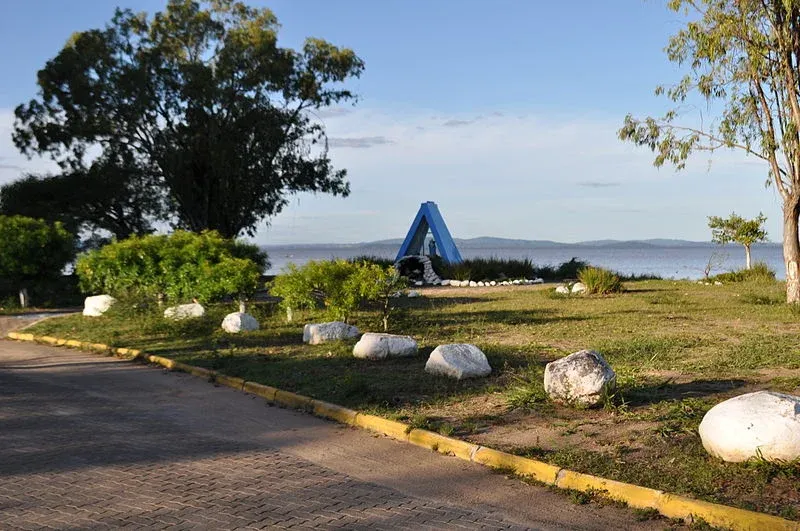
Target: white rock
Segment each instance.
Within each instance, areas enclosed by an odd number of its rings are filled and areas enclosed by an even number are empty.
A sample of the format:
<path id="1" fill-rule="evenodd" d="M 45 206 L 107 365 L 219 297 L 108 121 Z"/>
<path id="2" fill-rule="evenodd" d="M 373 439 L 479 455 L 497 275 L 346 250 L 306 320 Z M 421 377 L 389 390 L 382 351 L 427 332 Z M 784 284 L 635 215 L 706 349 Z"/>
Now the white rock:
<path id="1" fill-rule="evenodd" d="M 537 278 L 532 280 L 532 284 L 543 284 L 544 282 L 545 281 L 541 278 Z"/>
<path id="2" fill-rule="evenodd" d="M 572 285 L 571 292 L 576 294 L 585 292 L 587 289 L 586 285 L 581 282 L 577 282 L 573 286 Z"/>
<path id="3" fill-rule="evenodd" d="M 471 287 L 477 287 L 477 282 L 473 281 L 468 281 L 468 286 Z"/>
<path id="4" fill-rule="evenodd" d="M 423 286 L 424 283 L 421 281 L 415 281 L 414 284 L 414 286 L 421 287 L 419 286 Z"/>
<path id="5" fill-rule="evenodd" d="M 800 458 L 800 397 L 768 391 L 760 391 L 741 395 L 719 403 L 708 411 L 699 426 L 699 433 L 704 447 L 709 453 L 726 461 L 739 462 L 758 456 L 770 461 L 790 461 Z"/>
<path id="6" fill-rule="evenodd" d="M 605 395 L 612 393 L 616 385 L 616 374 L 599 353 L 591 350 L 582 350 L 550 363 L 546 364 L 544 376 L 544 387 L 550 398 L 554 401 L 563 403 L 590 406 L 599 403 Z"/>
<path id="7" fill-rule="evenodd" d="M 560 285 L 555 288 L 555 292 L 559 294 L 569 294 L 570 292 L 569 288 L 565 286 L 561 285 Z"/>
<path id="8" fill-rule="evenodd" d="M 315 345 L 330 341 L 334 341 L 354 338 L 360 334 L 359 330 L 354 326 L 338 321 L 324 323 L 308 324 L 304 325 L 303 338 L 304 343 Z"/>
<path id="9" fill-rule="evenodd" d="M 721 286 L 724 284 L 720 281 L 715 281 L 714 284 L 716 286 Z"/>
<path id="10" fill-rule="evenodd" d="M 520 284 L 520 280 L 518 279 L 516 279 L 512 281 L 513 286 L 514 285 L 518 285 Z"/>
<path id="11" fill-rule="evenodd" d="M 356 344 L 353 351 L 353 355 L 357 358 L 376 360 L 397 357 L 410 357 L 416 355 L 418 350 L 417 342 L 409 336 L 394 335 L 379 333 L 365 333 Z"/>
<path id="12" fill-rule="evenodd" d="M 98 317 L 103 315 L 111 306 L 117 302 L 116 298 L 106 294 L 101 295 L 86 297 L 84 304 L 83 315 L 85 316 Z"/>
<path id="13" fill-rule="evenodd" d="M 442 280 L 440 284 L 442 286 L 448 286 L 451 284 L 451 280 L 447 279 L 443 280 Z"/>
<path id="14" fill-rule="evenodd" d="M 446 376 L 460 380 L 468 378 L 488 376 L 491 372 L 491 368 L 484 353 L 474 345 L 468 344 L 446 344 L 437 346 L 430 355 L 425 367 L 425 372 Z"/>
<path id="15" fill-rule="evenodd" d="M 420 292 L 419 292 L 415 290 L 409 290 L 407 294 L 407 297 L 410 298 L 417 298 L 421 296 Z"/>
<path id="16" fill-rule="evenodd" d="M 491 286 L 496 286 L 497 284 L 497 282 L 493 280 L 494 281 L 490 281 L 489 284 Z"/>
<path id="17" fill-rule="evenodd" d="M 482 281 L 478 281 L 477 284 L 478 287 L 485 287 L 485 283 Z"/>
<path id="18" fill-rule="evenodd" d="M 189 304 L 185 304 L 167 308 L 164 312 L 164 317 L 169 319 L 180 320 L 203 317 L 205 314 L 205 310 L 203 306 L 197 303 L 193 303 Z"/>
<path id="19" fill-rule="evenodd" d="M 510 282 L 508 281 L 502 281 L 501 284 L 502 286 L 506 286 L 510 285 Z"/>
<path id="20" fill-rule="evenodd" d="M 237 333 L 245 331 L 254 331 L 259 329 L 259 323 L 251 314 L 242 312 L 236 312 L 226 315 L 222 322 L 221 326 L 223 330 L 229 333 Z"/>

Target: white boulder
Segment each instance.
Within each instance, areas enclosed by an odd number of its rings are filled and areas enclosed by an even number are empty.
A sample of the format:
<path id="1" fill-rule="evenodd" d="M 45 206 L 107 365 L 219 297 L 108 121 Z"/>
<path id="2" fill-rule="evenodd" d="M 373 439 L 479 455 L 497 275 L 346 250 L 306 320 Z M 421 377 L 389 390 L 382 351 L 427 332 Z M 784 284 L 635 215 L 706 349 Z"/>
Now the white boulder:
<path id="1" fill-rule="evenodd" d="M 544 387 L 550 398 L 556 402 L 586 406 L 597 405 L 603 397 L 613 392 L 616 385 L 616 374 L 600 354 L 591 350 L 583 350 L 547 364 L 544 373 Z"/>
<path id="2" fill-rule="evenodd" d="M 440 284 L 442 286 L 448 286 L 451 284 L 451 280 L 447 279 L 443 280 L 442 280 Z"/>
<path id="3" fill-rule="evenodd" d="M 532 280 L 532 284 L 543 284 L 544 282 L 545 281 L 541 278 L 537 278 Z"/>
<path id="4" fill-rule="evenodd" d="M 409 290 L 407 293 L 407 297 L 410 298 L 417 298 L 421 296 L 420 292 L 415 290 Z"/>
<path id="5" fill-rule="evenodd" d="M 571 291 L 574 295 L 575 294 L 586 292 L 587 288 L 585 284 L 581 282 L 577 282 L 572 286 Z"/>
<path id="6" fill-rule="evenodd" d="M 425 367 L 425 371 L 432 374 L 443 375 L 459 380 L 470 378 L 488 376 L 492 370 L 484 353 L 476 345 L 466 344 L 446 344 L 437 346 L 430 355 Z"/>
<path id="7" fill-rule="evenodd" d="M 330 341 L 334 341 L 354 338 L 360 334 L 359 330 L 354 326 L 338 321 L 313 324 L 306 324 L 303 333 L 303 342 L 314 345 Z"/>
<path id="8" fill-rule="evenodd" d="M 353 349 L 353 355 L 357 358 L 376 360 L 398 357 L 410 357 L 416 355 L 418 350 L 417 342 L 409 336 L 405 336 L 379 333 L 364 333 Z"/>
<path id="9" fill-rule="evenodd" d="M 84 316 L 97 317 L 102 316 L 111 306 L 117 302 L 117 299 L 108 295 L 104 294 L 101 295 L 86 297 L 84 304 L 83 314 Z"/>
<path id="10" fill-rule="evenodd" d="M 477 285 L 478 285 L 476 281 L 468 281 L 468 286 L 471 287 L 477 287 Z"/>
<path id="11" fill-rule="evenodd" d="M 570 292 L 569 288 L 566 286 L 560 285 L 555 288 L 555 293 L 562 294 L 569 294 Z"/>
<path id="12" fill-rule="evenodd" d="M 703 445 L 707 452 L 726 461 L 741 462 L 755 457 L 759 457 L 769 461 L 792 461 L 800 458 L 800 397 L 768 391 L 761 391 L 741 395 L 719 403 L 708 411 L 699 425 L 699 432 Z"/>
<path id="13" fill-rule="evenodd" d="M 486 283 L 482 281 L 478 281 L 477 284 L 478 287 L 485 287 Z"/>
<path id="14" fill-rule="evenodd" d="M 205 316 L 205 310 L 203 306 L 198 303 L 190 303 L 167 308 L 164 312 L 164 317 L 173 320 L 182 320 L 186 319 L 199 318 Z"/>
<path id="15" fill-rule="evenodd" d="M 251 314 L 243 312 L 236 312 L 226 315 L 222 322 L 221 326 L 223 330 L 229 333 L 237 333 L 245 331 L 254 331 L 259 329 L 259 323 Z"/>

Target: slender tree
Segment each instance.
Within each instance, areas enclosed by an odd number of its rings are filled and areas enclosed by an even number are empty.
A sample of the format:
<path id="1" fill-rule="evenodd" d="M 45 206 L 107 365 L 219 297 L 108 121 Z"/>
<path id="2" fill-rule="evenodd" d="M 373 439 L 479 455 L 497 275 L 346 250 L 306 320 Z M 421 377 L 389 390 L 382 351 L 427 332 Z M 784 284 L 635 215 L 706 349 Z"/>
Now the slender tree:
<path id="1" fill-rule="evenodd" d="M 746 269 L 751 269 L 751 247 L 754 243 L 766 241 L 767 237 L 767 233 L 763 228 L 766 218 L 761 212 L 755 219 L 746 219 L 732 212 L 728 218 L 724 218 L 716 216 L 710 216 L 708 224 L 712 231 L 712 241 L 723 245 L 733 241 L 744 246 L 746 257 Z"/>
<path id="2" fill-rule="evenodd" d="M 786 297 L 788 303 L 800 303 L 800 243 L 798 232 L 800 207 L 800 0 L 669 0 L 669 8 L 688 15 L 691 21 L 670 39 L 666 51 L 670 60 L 686 67 L 690 72 L 679 82 L 670 88 L 658 87 L 656 93 L 665 95 L 678 106 L 659 118 L 637 119 L 628 114 L 619 133 L 620 138 L 650 148 L 656 155 L 654 163 L 657 167 L 669 162 L 681 170 L 692 152 L 733 148 L 764 161 L 768 174 L 767 183 L 775 186 L 783 201 L 783 251 L 786 270 Z M 715 120 L 705 117 L 695 122 L 680 123 L 682 107 L 695 94 L 710 104 L 722 102 L 722 108 Z"/>
<path id="3" fill-rule="evenodd" d="M 365 64 L 352 51 L 310 37 L 299 51 L 277 46 L 278 23 L 271 10 L 251 8 L 236 0 L 169 0 L 165 9 L 151 17 L 120 9 L 105 28 L 76 33 L 61 51 L 38 74 L 39 96 L 16 109 L 15 144 L 24 154 L 50 155 L 68 172 L 88 172 L 100 151 L 100 160 L 112 160 L 130 184 L 154 196 L 162 196 L 174 225 L 194 231 L 213 229 L 227 237 L 254 232 L 258 223 L 280 212 L 292 193 L 321 192 L 345 196 L 349 193 L 345 170 L 334 169 L 328 156 L 327 139 L 322 124 L 314 120 L 314 110 L 355 99 L 353 94 L 341 85 L 349 78 L 360 76 Z"/>

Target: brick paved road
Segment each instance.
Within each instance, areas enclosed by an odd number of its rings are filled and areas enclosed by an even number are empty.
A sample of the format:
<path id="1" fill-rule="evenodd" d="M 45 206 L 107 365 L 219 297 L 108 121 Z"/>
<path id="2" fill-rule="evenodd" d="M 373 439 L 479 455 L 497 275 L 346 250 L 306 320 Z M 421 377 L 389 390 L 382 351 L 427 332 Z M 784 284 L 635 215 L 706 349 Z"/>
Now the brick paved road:
<path id="1" fill-rule="evenodd" d="M 405 529 L 631 528 L 638 525 L 624 509 L 571 506 L 563 496 L 505 479 L 482 468 L 308 416 L 265 405 L 263 401 L 180 374 L 61 349 L 0 341 L 0 529 L 202 528 Z"/>

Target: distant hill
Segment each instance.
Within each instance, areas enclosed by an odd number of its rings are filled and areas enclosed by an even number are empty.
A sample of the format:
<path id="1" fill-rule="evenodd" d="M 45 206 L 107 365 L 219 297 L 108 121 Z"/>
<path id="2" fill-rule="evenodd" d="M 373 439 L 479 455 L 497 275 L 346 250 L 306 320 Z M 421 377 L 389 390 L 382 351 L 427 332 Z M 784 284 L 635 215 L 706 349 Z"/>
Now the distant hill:
<path id="1" fill-rule="evenodd" d="M 477 237 L 468 239 L 454 238 L 458 247 L 464 249 L 540 249 L 567 248 L 583 247 L 590 248 L 615 248 L 619 249 L 636 248 L 713 247 L 717 245 L 711 242 L 702 242 L 674 239 L 666 239 L 660 238 L 636 240 L 616 240 L 610 239 L 585 241 L 574 243 L 566 243 L 547 240 L 531 240 L 488 237 Z M 366 247 L 399 247 L 404 241 L 400 238 L 375 241 L 345 244 L 297 244 L 265 245 L 264 248 L 330 249 L 342 249 Z M 779 246 L 779 243 L 768 242 L 757 245 Z"/>

